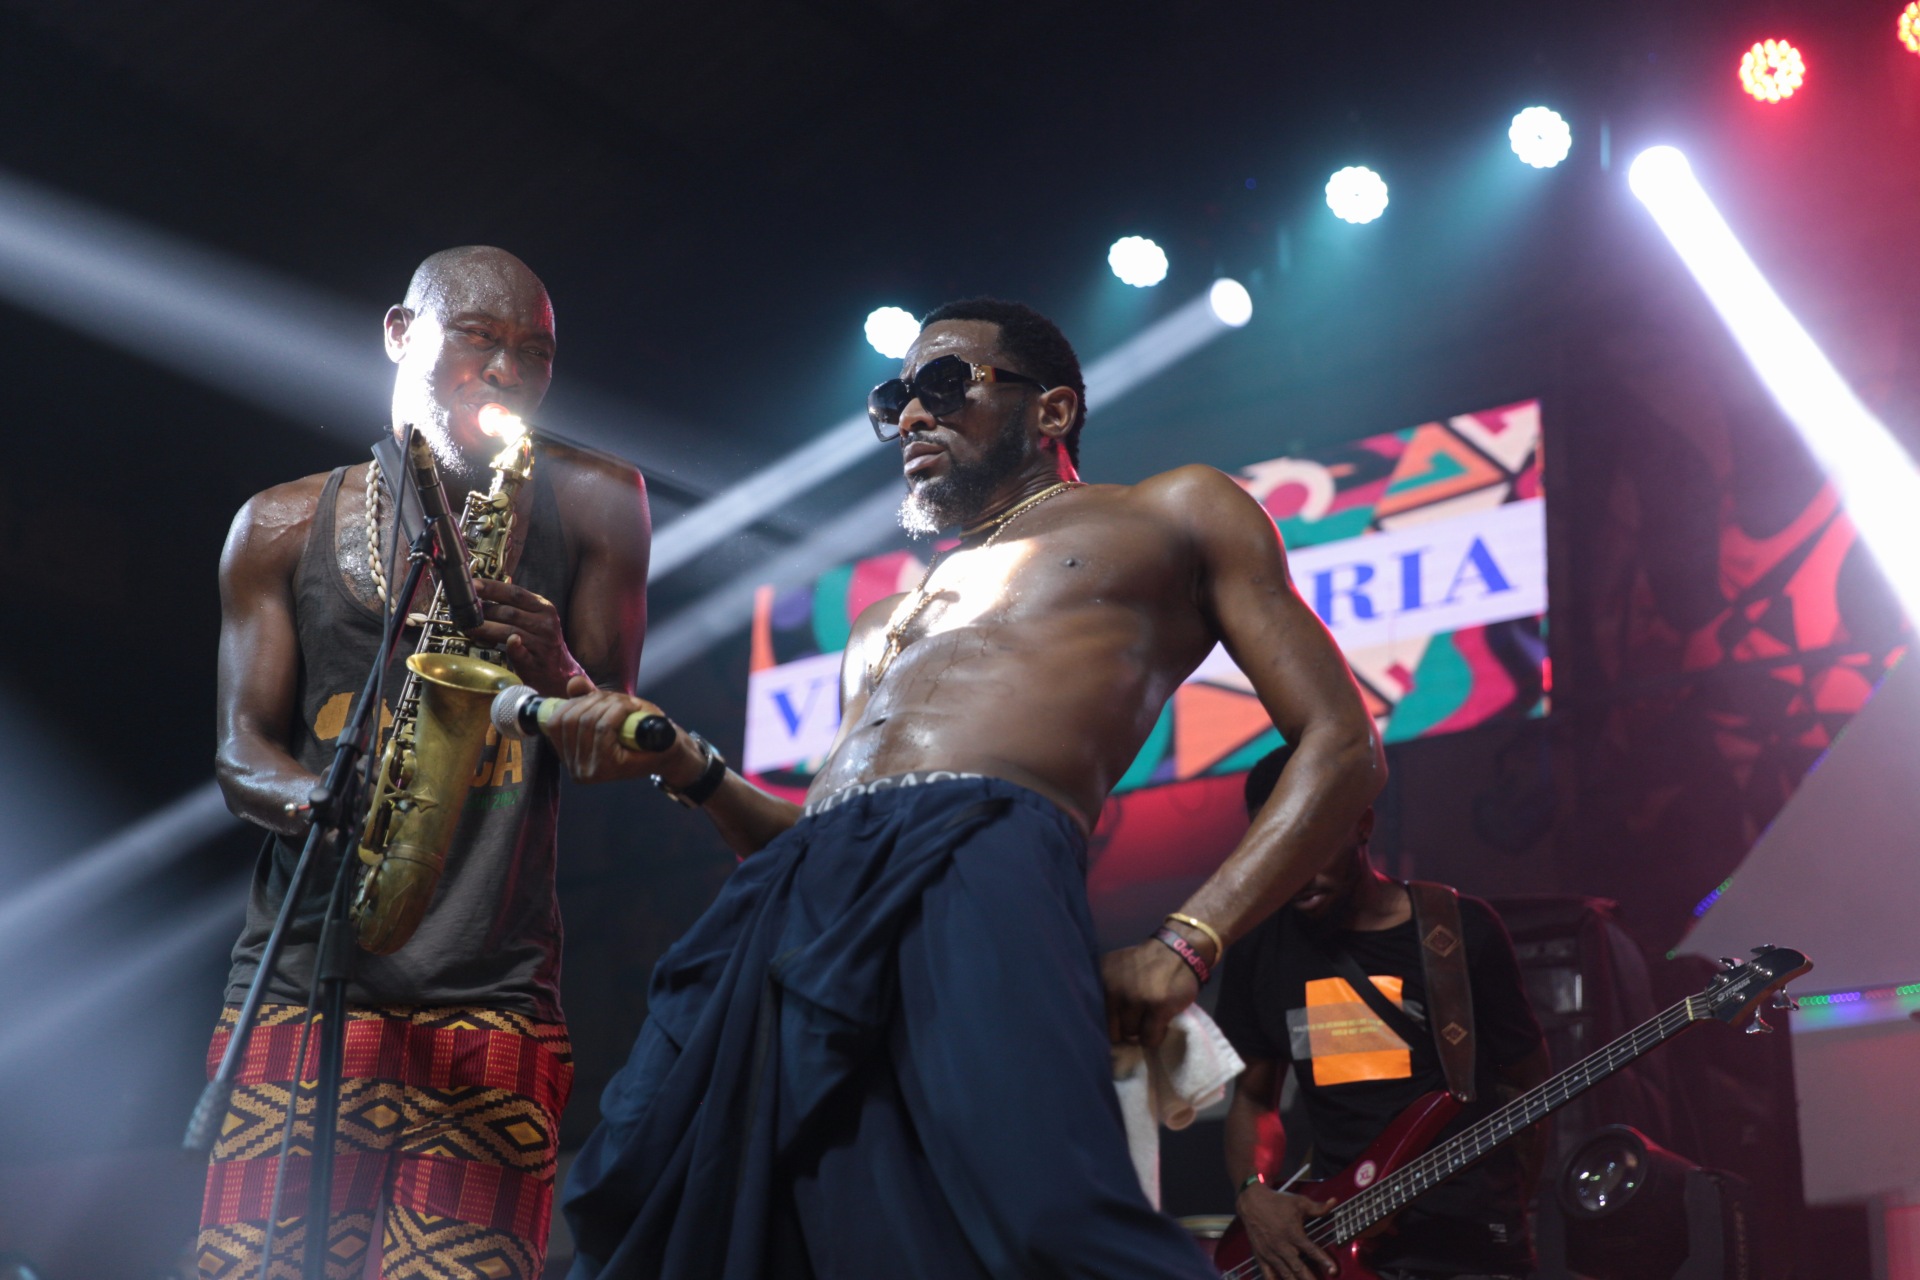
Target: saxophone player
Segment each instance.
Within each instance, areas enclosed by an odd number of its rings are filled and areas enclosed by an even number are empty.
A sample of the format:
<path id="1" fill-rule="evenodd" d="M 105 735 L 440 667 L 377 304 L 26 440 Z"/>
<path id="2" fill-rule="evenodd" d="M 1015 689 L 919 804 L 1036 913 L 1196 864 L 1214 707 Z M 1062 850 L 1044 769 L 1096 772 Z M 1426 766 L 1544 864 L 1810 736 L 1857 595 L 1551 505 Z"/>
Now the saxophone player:
<path id="1" fill-rule="evenodd" d="M 553 878 L 559 766 L 546 743 L 489 736 L 429 910 L 410 940 L 392 955 L 358 954 L 351 984 L 335 1181 L 337 1210 L 325 1241 L 330 1276 L 359 1276 L 377 1249 L 386 1275 L 538 1277 L 544 1261 L 559 1117 L 571 1083 L 571 1057 L 558 993 L 561 935 Z M 381 467 L 377 458 L 266 489 L 236 515 L 221 560 L 217 775 L 231 809 L 275 834 L 258 863 L 209 1061 L 217 1061 L 282 899 L 307 826 L 298 808 L 326 765 L 375 652 L 394 575 L 399 466 Z M 534 434 L 532 475 L 515 496 L 510 575 L 475 581 L 488 620 L 473 639 L 498 652 L 526 684 L 555 695 L 581 674 L 606 689 L 631 690 L 642 644 L 650 531 L 643 482 L 630 464 Z M 391 422 L 397 440 L 411 422 L 432 446 L 454 508 L 490 480 L 492 404 L 530 418 L 550 386 L 556 342 L 546 287 L 521 260 L 498 248 L 469 246 L 429 256 L 384 319 L 386 350 L 395 367 Z M 314 1102 L 294 1063 L 328 875 L 316 877 L 279 964 L 209 1167 L 199 1241 L 199 1274 L 208 1280 L 256 1275 L 281 1129 L 290 1102 L 306 1117 Z M 288 1193 L 276 1233 L 274 1276 L 296 1276 L 308 1233 L 304 1192 Z M 398 696 L 412 632 L 397 646 L 384 697 Z M 298 1126 L 293 1160 L 305 1162 L 312 1130 Z M 408 608 L 427 612 L 430 582 Z"/>

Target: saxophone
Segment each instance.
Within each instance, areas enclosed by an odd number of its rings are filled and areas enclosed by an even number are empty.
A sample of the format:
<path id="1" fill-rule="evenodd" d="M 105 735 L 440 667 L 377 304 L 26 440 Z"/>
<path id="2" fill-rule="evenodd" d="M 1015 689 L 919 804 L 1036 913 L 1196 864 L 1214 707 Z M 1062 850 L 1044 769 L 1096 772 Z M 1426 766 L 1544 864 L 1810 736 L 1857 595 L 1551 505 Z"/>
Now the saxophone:
<path id="1" fill-rule="evenodd" d="M 374 780 L 374 792 L 358 853 L 363 865 L 352 910 L 360 947 L 377 955 L 401 948 L 415 932 L 432 899 L 490 728 L 489 709 L 496 692 L 520 682 L 501 662 L 501 652 L 478 646 L 452 625 L 443 590 L 437 587 L 416 651 L 406 660 L 408 670 Z M 490 462 L 494 477 L 487 493 L 469 492 L 459 524 L 473 578 L 507 579 L 517 493 L 532 473 L 531 438 L 523 431 Z M 416 433 L 410 460 L 416 469 L 433 466 L 430 447 Z"/>

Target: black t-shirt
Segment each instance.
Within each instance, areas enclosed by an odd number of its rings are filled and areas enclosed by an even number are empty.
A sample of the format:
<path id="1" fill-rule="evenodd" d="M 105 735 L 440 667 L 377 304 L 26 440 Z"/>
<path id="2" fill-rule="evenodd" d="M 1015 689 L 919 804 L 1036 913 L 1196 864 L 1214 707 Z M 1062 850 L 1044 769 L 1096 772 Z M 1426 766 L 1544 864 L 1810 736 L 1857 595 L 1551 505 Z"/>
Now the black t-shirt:
<path id="1" fill-rule="evenodd" d="M 1341 931 L 1316 944 L 1290 906 L 1265 921 L 1231 948 L 1214 1018 L 1246 1059 L 1292 1063 L 1315 1143 L 1311 1178 L 1331 1177 L 1350 1165 L 1402 1110 L 1427 1093 L 1446 1089 L 1444 1074 L 1430 1033 L 1409 1045 L 1338 976 L 1327 953 L 1343 948 L 1384 993 L 1423 1026 L 1428 1022 L 1421 959 L 1412 920 L 1382 931 Z M 1532 1265 L 1517 1159 L 1509 1144 L 1413 1201 L 1375 1250 L 1375 1265 L 1441 1272 L 1519 1273 Z M 1494 1069 L 1512 1065 L 1537 1049 L 1543 1036 L 1523 990 L 1510 937 L 1486 902 L 1462 895 L 1460 906 L 1474 1004 L 1477 1098 L 1443 1133 L 1440 1142 L 1498 1108 Z"/>

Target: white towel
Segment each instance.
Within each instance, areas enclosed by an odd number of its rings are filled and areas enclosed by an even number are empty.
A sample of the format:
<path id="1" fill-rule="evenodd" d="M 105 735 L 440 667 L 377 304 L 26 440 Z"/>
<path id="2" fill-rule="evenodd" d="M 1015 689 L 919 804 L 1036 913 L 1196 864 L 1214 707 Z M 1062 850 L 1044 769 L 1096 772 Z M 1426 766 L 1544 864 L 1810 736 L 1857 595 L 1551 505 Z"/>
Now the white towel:
<path id="1" fill-rule="evenodd" d="M 1196 1005 L 1175 1016 L 1161 1045 L 1150 1054 L 1133 1044 L 1113 1047 L 1113 1071 L 1133 1163 L 1147 1197 L 1156 1208 L 1160 1207 L 1159 1126 L 1180 1130 L 1192 1124 L 1199 1111 L 1223 1098 L 1227 1086 L 1244 1070 L 1244 1062 L 1208 1014 Z"/>

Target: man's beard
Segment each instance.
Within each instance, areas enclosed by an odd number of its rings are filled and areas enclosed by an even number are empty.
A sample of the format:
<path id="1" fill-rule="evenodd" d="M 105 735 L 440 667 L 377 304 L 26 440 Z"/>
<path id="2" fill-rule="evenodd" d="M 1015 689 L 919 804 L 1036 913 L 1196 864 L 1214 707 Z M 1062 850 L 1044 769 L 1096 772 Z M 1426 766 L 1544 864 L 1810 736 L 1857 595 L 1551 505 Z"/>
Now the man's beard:
<path id="1" fill-rule="evenodd" d="M 941 529 L 975 520 L 998 487 L 1019 471 L 1027 456 L 1023 412 L 1010 413 L 987 455 L 966 464 L 953 459 L 947 474 L 911 487 L 897 514 L 903 530 L 916 539 L 937 535 Z"/>
<path id="2" fill-rule="evenodd" d="M 410 419 L 432 451 L 443 479 L 471 489 L 486 477 L 487 469 L 483 459 L 472 458 L 462 451 L 454 439 L 451 426 L 452 411 L 432 399 L 430 395 L 424 393 L 414 396 L 413 411 L 402 420 Z"/>

